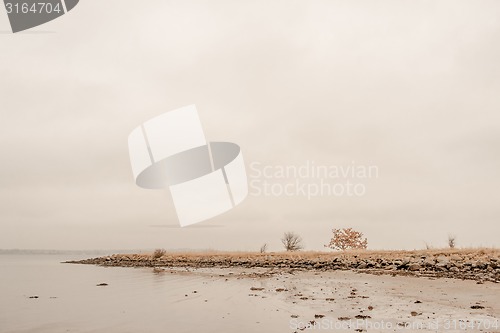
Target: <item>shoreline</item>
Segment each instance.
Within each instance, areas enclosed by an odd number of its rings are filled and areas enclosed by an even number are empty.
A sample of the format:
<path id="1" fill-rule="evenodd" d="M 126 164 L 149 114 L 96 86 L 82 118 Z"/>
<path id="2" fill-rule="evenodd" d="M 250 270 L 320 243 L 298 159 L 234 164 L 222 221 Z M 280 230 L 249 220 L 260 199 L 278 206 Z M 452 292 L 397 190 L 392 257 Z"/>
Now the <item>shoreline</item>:
<path id="1" fill-rule="evenodd" d="M 149 267 L 158 269 L 167 268 L 191 268 L 195 269 L 206 268 L 257 268 L 266 270 L 265 274 L 271 275 L 282 272 L 299 271 L 352 271 L 380 275 L 393 275 L 438 278 L 449 278 L 465 280 L 474 280 L 478 283 L 490 282 L 495 283 L 500 283 L 500 250 L 494 249 L 446 249 L 442 250 L 392 251 L 362 251 L 330 252 L 275 252 L 269 253 L 233 252 L 167 253 L 155 259 L 151 254 L 118 254 L 81 260 L 68 261 L 64 263 L 79 264 L 88 264 L 109 267 Z"/>
<path id="2" fill-rule="evenodd" d="M 142 270 L 152 270 L 157 278 L 179 278 L 179 284 L 171 287 L 177 291 L 176 299 L 184 303 L 193 311 L 211 306 L 214 310 L 210 329 L 204 328 L 207 332 L 220 332 L 214 327 L 239 327 L 242 332 L 266 331 L 296 333 L 314 331 L 357 332 L 377 332 L 382 333 L 398 331 L 415 332 L 419 331 L 452 332 L 458 333 L 467 330 L 478 332 L 500 332 L 500 283 L 478 283 L 474 281 L 444 278 L 374 274 L 366 270 L 318 270 L 277 268 L 245 267 L 235 265 L 227 267 L 193 267 L 193 261 L 189 261 L 190 266 L 176 267 L 136 266 Z M 200 278 L 188 288 L 184 287 L 182 281 L 191 281 Z"/>
<path id="3" fill-rule="evenodd" d="M 253 333 L 258 332 L 296 333 L 317 331 L 390 333 L 399 331 L 414 332 L 430 331 L 437 332 L 500 332 L 500 284 L 489 282 L 479 284 L 475 281 L 444 278 L 365 274 L 371 270 L 277 268 L 243 267 L 236 264 L 237 260 L 246 261 L 258 256 L 247 253 L 204 253 L 201 259 L 200 254 L 190 253 L 179 259 L 179 254 L 167 254 L 159 260 L 153 260 L 147 255 L 135 258 L 141 265 L 121 264 L 122 269 L 110 269 L 116 259 L 101 258 L 107 265 L 63 265 L 53 258 L 34 258 L 29 266 L 20 263 L 18 257 L 12 257 L 6 273 L 2 275 L 4 289 L 0 310 L 0 320 L 6 333 L 61 333 L 69 331 L 101 333 L 142 332 L 161 333 L 167 330 L 181 333 L 200 332 L 212 333 L 227 332 Z M 267 254 L 261 259 L 273 263 L 287 259 L 295 265 L 303 262 L 326 261 L 327 257 L 318 258 L 318 253 L 303 252 L 290 254 L 282 253 Z M 231 259 L 235 262 L 229 267 L 198 267 L 196 260 L 208 261 L 207 256 L 212 257 L 214 262 Z M 184 262 L 182 267 L 159 267 L 157 261 L 179 260 Z M 402 253 L 384 253 L 386 260 L 396 260 Z M 376 254 L 367 252 L 356 258 L 364 260 Z M 493 256 L 492 252 L 478 255 Z"/>

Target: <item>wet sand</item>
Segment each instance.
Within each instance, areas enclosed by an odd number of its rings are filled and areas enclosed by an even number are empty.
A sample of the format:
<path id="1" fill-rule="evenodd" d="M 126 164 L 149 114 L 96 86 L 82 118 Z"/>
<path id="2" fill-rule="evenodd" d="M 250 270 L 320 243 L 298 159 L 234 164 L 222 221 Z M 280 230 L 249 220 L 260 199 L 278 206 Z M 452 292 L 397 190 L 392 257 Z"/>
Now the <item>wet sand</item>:
<path id="1" fill-rule="evenodd" d="M 439 279 L 366 274 L 349 271 L 280 273 L 271 277 L 255 277 L 256 273 L 264 273 L 263 270 L 198 269 L 194 272 L 181 274 L 191 274 L 205 276 L 211 280 L 224 281 L 225 285 L 219 292 L 212 286 L 206 290 L 201 288 L 200 296 L 207 291 L 215 299 L 219 299 L 217 295 L 224 294 L 226 286 L 232 288 L 239 284 L 238 296 L 246 293 L 252 307 L 247 309 L 243 304 L 229 311 L 227 317 L 220 319 L 239 318 L 255 313 L 255 309 L 265 310 L 267 320 L 272 316 L 274 320 L 256 321 L 254 325 L 248 326 L 246 332 L 257 332 L 264 327 L 266 332 L 336 331 L 347 332 L 360 331 L 377 332 L 402 331 L 411 332 L 415 331 L 460 332 L 466 331 L 489 332 L 500 332 L 500 284 L 492 283 L 477 284 L 473 281 L 450 279 Z M 179 274 L 167 270 L 162 274 Z M 228 308 L 227 304 L 217 304 L 223 308 Z"/>

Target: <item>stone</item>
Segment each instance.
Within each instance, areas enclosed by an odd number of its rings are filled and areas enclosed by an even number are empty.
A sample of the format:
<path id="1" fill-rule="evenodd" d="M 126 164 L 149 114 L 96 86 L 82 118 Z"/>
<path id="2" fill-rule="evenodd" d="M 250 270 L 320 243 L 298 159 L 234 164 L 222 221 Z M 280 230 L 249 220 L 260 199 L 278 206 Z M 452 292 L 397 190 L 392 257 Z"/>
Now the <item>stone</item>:
<path id="1" fill-rule="evenodd" d="M 438 264 L 448 264 L 449 262 L 449 258 L 445 256 L 439 256 L 436 260 Z"/>
<path id="2" fill-rule="evenodd" d="M 421 269 L 421 266 L 418 264 L 411 264 L 408 269 L 411 271 L 417 271 Z"/>

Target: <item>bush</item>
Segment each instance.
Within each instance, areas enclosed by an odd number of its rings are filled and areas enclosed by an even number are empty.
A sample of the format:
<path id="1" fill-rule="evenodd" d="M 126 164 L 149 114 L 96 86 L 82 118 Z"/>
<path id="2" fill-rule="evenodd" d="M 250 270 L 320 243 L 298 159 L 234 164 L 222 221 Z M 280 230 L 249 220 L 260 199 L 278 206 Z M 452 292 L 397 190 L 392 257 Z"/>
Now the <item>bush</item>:
<path id="1" fill-rule="evenodd" d="M 154 259 L 156 259 L 160 258 L 166 254 L 166 250 L 164 249 L 156 249 L 153 253 L 152 258 Z"/>
<path id="2" fill-rule="evenodd" d="M 343 229 L 332 229 L 333 235 L 329 244 L 324 246 L 336 250 L 340 250 L 344 251 L 350 249 L 367 249 L 367 240 L 365 237 L 363 240 L 363 234 L 350 228 L 345 228 Z"/>
<path id="3" fill-rule="evenodd" d="M 456 236 L 452 235 L 449 235 L 448 238 L 448 242 L 449 248 L 453 249 L 454 248 L 456 247 Z"/>
<path id="4" fill-rule="evenodd" d="M 302 238 L 298 235 L 292 232 L 285 232 L 283 236 L 281 240 L 281 241 L 284 246 L 286 251 L 297 251 L 303 249 L 302 240 Z"/>
<path id="5" fill-rule="evenodd" d="M 267 247 L 268 247 L 267 243 L 264 243 L 260 248 L 260 253 L 265 253 L 267 251 Z"/>

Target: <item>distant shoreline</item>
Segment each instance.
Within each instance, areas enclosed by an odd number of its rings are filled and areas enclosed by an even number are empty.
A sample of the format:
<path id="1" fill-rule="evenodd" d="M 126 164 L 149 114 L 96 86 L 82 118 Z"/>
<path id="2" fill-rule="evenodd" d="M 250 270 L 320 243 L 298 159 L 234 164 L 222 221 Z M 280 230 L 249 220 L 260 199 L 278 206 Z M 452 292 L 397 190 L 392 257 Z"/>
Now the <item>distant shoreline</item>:
<path id="1" fill-rule="evenodd" d="M 487 282 L 500 283 L 500 249 L 443 249 L 441 250 L 392 251 L 375 251 L 317 252 L 281 252 L 265 253 L 243 252 L 203 252 L 167 253 L 155 259 L 152 254 L 117 254 L 81 260 L 69 261 L 65 263 L 80 264 L 88 264 L 112 267 L 149 267 L 158 269 L 165 268 L 260 268 L 268 270 L 269 275 L 285 271 L 324 271 L 349 270 L 379 275 L 385 274 L 392 275 L 417 276 L 439 278 L 450 278 L 468 280 L 475 280 L 479 283 Z"/>
<path id="2" fill-rule="evenodd" d="M 128 253 L 132 252 L 132 250 L 66 250 L 44 249 L 0 249 L 0 255 L 96 255 L 103 256 L 111 254 Z M 144 250 L 133 250 L 135 252 L 146 253 L 150 251 Z"/>

